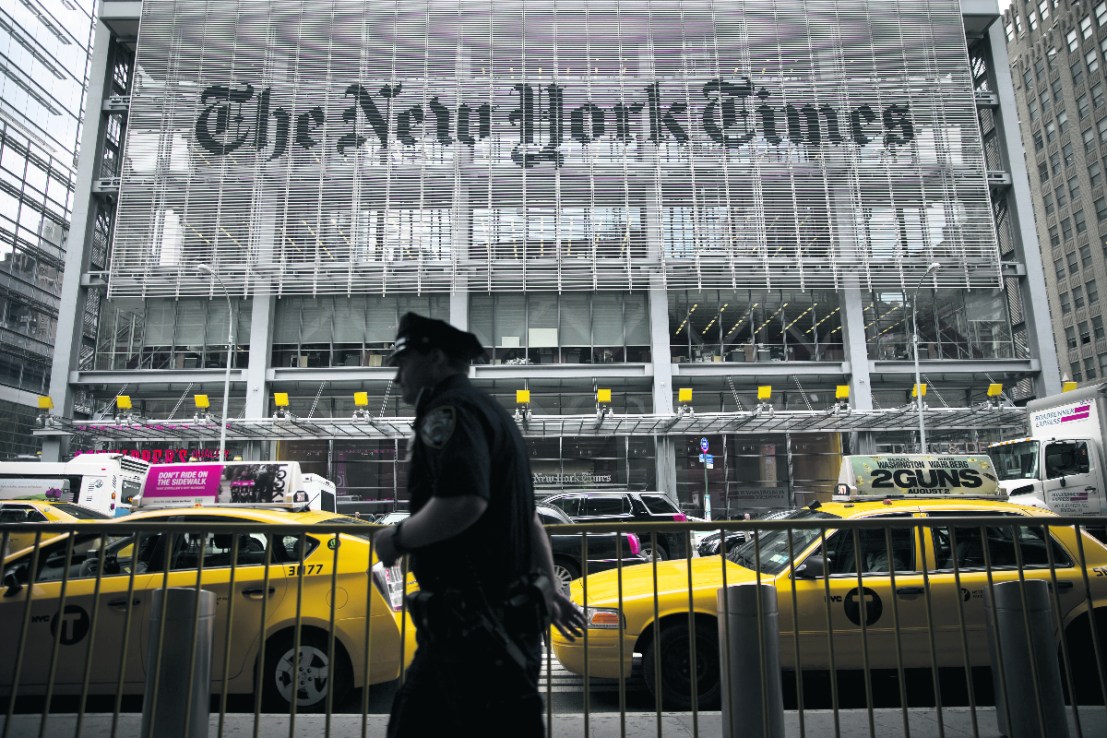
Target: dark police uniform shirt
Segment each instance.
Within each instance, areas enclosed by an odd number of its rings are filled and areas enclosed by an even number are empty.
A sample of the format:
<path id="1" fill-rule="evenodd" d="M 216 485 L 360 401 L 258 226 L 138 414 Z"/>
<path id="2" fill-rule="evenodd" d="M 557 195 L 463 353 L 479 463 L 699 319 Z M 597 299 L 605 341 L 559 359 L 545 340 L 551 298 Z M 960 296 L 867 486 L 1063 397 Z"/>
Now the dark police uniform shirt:
<path id="1" fill-rule="evenodd" d="M 416 408 L 415 432 L 408 481 L 412 514 L 417 513 L 432 497 L 479 496 L 489 502 L 481 517 L 467 529 L 443 541 L 411 551 L 411 567 L 422 589 L 433 592 L 448 588 L 473 590 L 476 579 L 490 602 L 500 600 L 508 583 L 530 570 L 530 539 L 535 507 L 531 473 L 525 445 L 512 416 L 487 394 L 474 388 L 466 375 L 453 375 L 421 395 Z"/>

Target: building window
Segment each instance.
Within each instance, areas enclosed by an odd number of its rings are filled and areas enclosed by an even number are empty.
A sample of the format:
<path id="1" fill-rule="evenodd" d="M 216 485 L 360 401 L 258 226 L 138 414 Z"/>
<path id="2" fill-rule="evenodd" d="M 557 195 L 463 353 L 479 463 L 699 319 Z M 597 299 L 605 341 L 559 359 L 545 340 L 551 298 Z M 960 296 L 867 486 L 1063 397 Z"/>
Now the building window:
<path id="1" fill-rule="evenodd" d="M 1070 302 L 1070 296 L 1068 292 L 1063 292 L 1059 294 L 1060 311 L 1063 315 L 1071 311 Z"/>
<path id="2" fill-rule="evenodd" d="M 1040 14 L 1040 17 L 1043 22 L 1050 17 L 1050 0 L 1041 0 L 1038 5 L 1038 9 Z"/>
<path id="3" fill-rule="evenodd" d="M 1094 147 L 1095 137 L 1094 131 L 1091 128 L 1083 130 L 1082 134 L 1082 138 L 1085 150 L 1088 151 Z"/>
<path id="4" fill-rule="evenodd" d="M 1097 108 L 1103 104 L 1104 100 L 1104 90 L 1102 82 L 1098 82 L 1091 87 L 1090 91 L 1093 106 Z"/>
<path id="5" fill-rule="evenodd" d="M 1067 125 L 1068 121 L 1067 114 L 1063 109 L 1058 113 L 1057 120 L 1058 132 L 1062 135 L 1067 134 Z"/>
<path id="6" fill-rule="evenodd" d="M 1059 185 L 1055 188 L 1054 193 L 1059 208 L 1064 207 L 1067 203 L 1067 197 L 1064 185 Z"/>
<path id="7" fill-rule="evenodd" d="M 1100 162 L 1096 161 L 1091 163 L 1088 169 L 1089 179 L 1089 183 L 1092 189 L 1098 188 L 1102 181 L 1102 168 Z"/>
<path id="8" fill-rule="evenodd" d="M 1021 17 L 1017 12 L 1014 13 L 1014 17 L 1017 33 L 1021 36 L 1024 32 L 1024 28 L 1022 22 Z"/>
<path id="9" fill-rule="evenodd" d="M 1013 41 L 1015 36 L 1013 26 L 1009 23 L 1005 23 L 1004 27 L 1007 39 L 1009 43 Z"/>
<path id="10" fill-rule="evenodd" d="M 1091 321 L 1093 330 L 1093 336 L 1095 340 L 1103 340 L 1105 337 L 1103 318 L 1097 315 L 1092 317 Z M 1105 360 L 1107 360 L 1107 356 L 1104 356 Z"/>
<path id="11" fill-rule="evenodd" d="M 1057 226 L 1051 226 L 1049 229 L 1049 235 L 1051 247 L 1055 248 L 1060 246 L 1061 243 L 1058 228 Z"/>
<path id="12" fill-rule="evenodd" d="M 1097 123 L 1097 127 L 1098 135 L 1100 141 L 1107 141 L 1107 118 L 1104 118 Z"/>
<path id="13" fill-rule="evenodd" d="M 1051 85 L 1054 100 L 1060 105 L 1063 101 L 1063 86 L 1062 81 L 1059 77 L 1053 81 Z"/>
<path id="14" fill-rule="evenodd" d="M 1089 380 L 1095 379 L 1096 375 L 1094 364 L 1096 360 L 1092 357 L 1088 357 L 1083 360 L 1086 378 Z"/>
<path id="15" fill-rule="evenodd" d="M 1051 105 L 1051 99 L 1048 90 L 1043 90 L 1039 96 L 1039 100 L 1043 114 L 1047 114 L 1049 112 Z"/>
<path id="16" fill-rule="evenodd" d="M 735 362 L 740 363 L 778 361 L 841 361 L 843 357 L 841 318 L 838 301 L 832 292 L 819 291 L 803 292 L 795 291 L 700 290 L 669 292 L 669 333 L 673 360 L 677 362 Z"/>
<path id="17" fill-rule="evenodd" d="M 1077 234 L 1083 234 L 1086 230 L 1085 216 L 1082 209 L 1074 211 L 1073 215 L 1074 225 Z M 1074 203 L 1078 195 L 1073 195 Z"/>
<path id="18" fill-rule="evenodd" d="M 1081 260 L 1081 265 L 1084 270 L 1090 269 L 1092 263 L 1091 248 L 1089 244 L 1084 244 L 1079 248 L 1079 253 Z"/>
<path id="19" fill-rule="evenodd" d="M 1081 321 L 1076 328 L 1079 335 L 1081 345 L 1086 345 L 1091 343 L 1091 335 L 1089 331 L 1089 327 L 1087 321 Z M 1078 309 L 1082 305 L 1077 305 Z"/>
<path id="20" fill-rule="evenodd" d="M 1098 25 L 1102 26 L 1107 18 L 1107 2 L 1101 2 L 1095 7 L 1094 12 L 1096 17 L 1096 21 Z"/>
<path id="21" fill-rule="evenodd" d="M 1087 295 L 1087 300 L 1089 305 L 1093 305 L 1098 303 L 1098 288 L 1094 279 L 1087 281 L 1085 287 Z"/>
<path id="22" fill-rule="evenodd" d="M 1070 326 L 1065 329 L 1067 347 L 1070 349 L 1074 349 L 1078 347 L 1075 328 Z"/>
<path id="23" fill-rule="evenodd" d="M 1046 192 L 1043 196 L 1043 200 L 1045 208 L 1045 214 L 1050 215 L 1054 212 L 1055 208 L 1052 193 Z"/>
<path id="24" fill-rule="evenodd" d="M 1079 180 L 1077 176 L 1073 175 L 1068 180 L 1068 186 L 1070 199 L 1075 203 L 1079 196 Z"/>
<path id="25" fill-rule="evenodd" d="M 1079 45 L 1078 35 L 1075 29 L 1069 32 L 1066 37 L 1067 46 L 1070 53 L 1076 51 Z"/>
<path id="26" fill-rule="evenodd" d="M 1031 69 L 1028 68 L 1023 71 L 1023 81 L 1025 86 L 1030 90 L 1033 86 L 1034 80 L 1033 75 Z"/>
<path id="27" fill-rule="evenodd" d="M 1050 175 L 1048 165 L 1045 161 L 1038 164 L 1039 178 L 1041 183 L 1044 184 L 1048 182 Z"/>
<path id="28" fill-rule="evenodd" d="M 1036 11 L 1031 11 L 1028 16 L 1028 19 L 1031 31 L 1037 30 L 1038 26 L 1038 17 Z"/>
<path id="29" fill-rule="evenodd" d="M 1079 60 L 1070 64 L 1070 71 L 1074 87 L 1082 83 L 1084 72 L 1083 65 Z"/>
<path id="30" fill-rule="evenodd" d="M 1100 43 L 1099 47 L 1101 52 L 1105 55 L 1107 55 L 1107 38 L 1104 38 Z"/>
<path id="31" fill-rule="evenodd" d="M 535 293 L 515 293 L 479 294 L 470 296 L 470 328 L 486 348 L 493 364 L 553 364 L 642 363 L 650 360 L 648 307 L 645 296 L 640 293 L 596 292 L 566 292 L 561 294 Z"/>
<path id="32" fill-rule="evenodd" d="M 1097 52 L 1094 48 L 1086 54 L 1085 58 L 1088 68 L 1089 74 L 1093 74 L 1098 70 L 1099 64 Z"/>
<path id="33" fill-rule="evenodd" d="M 1080 25 L 1081 34 L 1083 39 L 1089 38 L 1093 32 L 1092 22 L 1090 17 L 1086 17 L 1081 20 Z"/>
<path id="34" fill-rule="evenodd" d="M 1065 266 L 1063 258 L 1059 257 L 1054 260 L 1055 272 L 1055 279 L 1059 281 L 1065 278 Z M 1056 235 L 1055 229 L 1051 229 L 1051 236 Z M 1057 243 L 1059 246 L 1059 237 Z"/>
<path id="35" fill-rule="evenodd" d="M 1082 93 L 1077 99 L 1078 113 L 1081 118 L 1086 115 L 1090 108 L 1090 101 L 1087 93 Z"/>
<path id="36" fill-rule="evenodd" d="M 1056 176 L 1061 173 L 1060 162 L 1060 152 L 1055 152 L 1049 155 L 1049 160 L 1052 176 Z"/>
<path id="37" fill-rule="evenodd" d="M 1041 151 L 1044 147 L 1044 142 L 1043 137 L 1041 131 L 1034 131 L 1033 136 L 1034 148 L 1036 152 Z"/>
<path id="38" fill-rule="evenodd" d="M 1068 270 L 1070 275 L 1075 274 L 1079 271 L 1079 261 L 1076 252 L 1071 252 L 1066 255 L 1066 259 L 1068 264 Z"/>
<path id="39" fill-rule="evenodd" d="M 1072 291 L 1073 303 L 1073 307 L 1078 310 L 1084 308 L 1085 304 L 1083 292 L 1080 286 L 1076 286 Z M 1086 324 L 1082 324 L 1082 334 L 1086 336 Z"/>
<path id="40" fill-rule="evenodd" d="M 1028 103 L 1028 114 L 1030 122 L 1035 122 L 1039 116 L 1039 107 L 1036 99 L 1031 98 Z"/>
<path id="41" fill-rule="evenodd" d="M 1048 121 L 1045 127 L 1046 141 L 1051 144 L 1056 141 L 1057 134 L 1056 125 L 1053 121 Z"/>
<path id="42" fill-rule="evenodd" d="M 1074 160 L 1074 150 L 1071 142 L 1065 144 L 1062 148 L 1062 154 L 1064 158 L 1064 162 L 1066 166 L 1071 166 Z"/>
<path id="43" fill-rule="evenodd" d="M 1096 212 L 1097 220 L 1101 222 L 1107 218 L 1107 197 L 1101 196 L 1094 201 Z"/>

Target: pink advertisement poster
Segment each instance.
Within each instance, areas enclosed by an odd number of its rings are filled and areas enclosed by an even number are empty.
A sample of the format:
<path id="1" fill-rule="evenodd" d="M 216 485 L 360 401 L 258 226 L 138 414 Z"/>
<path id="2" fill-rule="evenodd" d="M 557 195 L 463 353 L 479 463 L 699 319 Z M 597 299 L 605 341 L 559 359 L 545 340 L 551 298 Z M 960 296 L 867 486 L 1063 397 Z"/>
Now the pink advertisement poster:
<path id="1" fill-rule="evenodd" d="M 283 501 L 290 470 L 285 463 L 206 463 L 153 465 L 149 470 L 143 491 L 143 502 L 165 504 L 264 503 Z"/>
<path id="2" fill-rule="evenodd" d="M 207 464 L 180 464 L 152 466 L 147 476 L 142 494 L 144 503 L 214 503 L 219 495 L 223 465 L 218 463 Z"/>

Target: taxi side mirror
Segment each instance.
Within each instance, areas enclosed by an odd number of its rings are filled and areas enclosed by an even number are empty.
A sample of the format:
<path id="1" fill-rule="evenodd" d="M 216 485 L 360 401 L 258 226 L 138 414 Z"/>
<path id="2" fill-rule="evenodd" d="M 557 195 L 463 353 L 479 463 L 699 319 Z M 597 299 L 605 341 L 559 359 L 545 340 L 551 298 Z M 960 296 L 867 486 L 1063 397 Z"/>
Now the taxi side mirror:
<path id="1" fill-rule="evenodd" d="M 22 583 L 16 569 L 10 569 L 4 574 L 3 581 L 3 585 L 6 589 L 3 597 L 11 597 L 19 593 L 22 589 Z"/>
<path id="2" fill-rule="evenodd" d="M 822 555 L 814 554 L 810 556 L 794 570 L 793 575 L 795 579 L 820 579 L 827 575 L 827 571 L 826 560 Z"/>

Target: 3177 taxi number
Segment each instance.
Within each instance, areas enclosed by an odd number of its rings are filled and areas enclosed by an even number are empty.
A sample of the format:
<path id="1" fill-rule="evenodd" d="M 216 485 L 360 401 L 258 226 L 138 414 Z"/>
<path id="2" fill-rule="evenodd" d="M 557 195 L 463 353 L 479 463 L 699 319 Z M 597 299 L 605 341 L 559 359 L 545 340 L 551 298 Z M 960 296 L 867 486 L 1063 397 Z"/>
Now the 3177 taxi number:
<path id="1" fill-rule="evenodd" d="M 288 576 L 296 576 L 300 574 L 305 575 L 310 575 L 322 573 L 324 568 L 323 564 L 310 564 L 308 565 L 293 565 L 288 567 Z"/>

